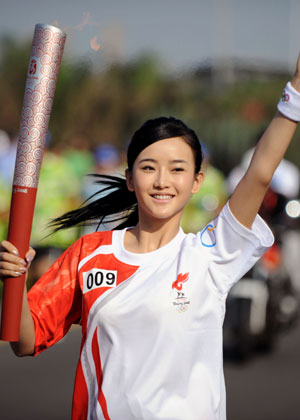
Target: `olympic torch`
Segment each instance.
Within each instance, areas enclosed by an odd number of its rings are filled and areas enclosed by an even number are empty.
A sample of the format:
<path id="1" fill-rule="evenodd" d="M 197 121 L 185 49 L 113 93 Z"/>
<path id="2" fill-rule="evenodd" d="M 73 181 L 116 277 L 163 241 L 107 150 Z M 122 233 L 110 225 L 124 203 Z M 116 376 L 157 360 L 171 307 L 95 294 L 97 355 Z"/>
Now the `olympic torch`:
<path id="1" fill-rule="evenodd" d="M 8 235 L 8 240 L 15 245 L 19 251 L 19 255 L 24 258 L 29 246 L 33 215 L 38 184 L 49 120 L 52 107 L 58 73 L 63 52 L 66 36 L 60 29 L 50 25 L 38 24 L 35 28 L 30 59 L 25 88 L 25 92 L 20 126 L 11 201 Z M 3 289 L 1 329 L 1 339 L 7 341 L 18 341 L 19 337 L 21 312 L 25 281 L 25 274 L 17 278 L 11 278 L 5 279 Z"/>

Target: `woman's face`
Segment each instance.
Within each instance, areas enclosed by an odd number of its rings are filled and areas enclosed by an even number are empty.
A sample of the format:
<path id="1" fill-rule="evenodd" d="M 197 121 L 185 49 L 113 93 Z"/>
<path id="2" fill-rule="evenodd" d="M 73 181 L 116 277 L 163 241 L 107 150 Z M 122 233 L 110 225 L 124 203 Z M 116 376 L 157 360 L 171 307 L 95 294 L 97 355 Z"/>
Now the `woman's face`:
<path id="1" fill-rule="evenodd" d="M 203 181 L 203 172 L 195 173 L 195 161 L 193 152 L 190 146 L 180 137 L 175 137 L 158 141 L 145 148 L 137 157 L 135 161 L 131 172 L 126 171 L 127 184 L 130 191 L 134 191 L 137 197 L 139 212 L 139 219 L 168 220 L 172 218 L 179 223 L 182 212 L 192 193 L 197 193 Z"/>

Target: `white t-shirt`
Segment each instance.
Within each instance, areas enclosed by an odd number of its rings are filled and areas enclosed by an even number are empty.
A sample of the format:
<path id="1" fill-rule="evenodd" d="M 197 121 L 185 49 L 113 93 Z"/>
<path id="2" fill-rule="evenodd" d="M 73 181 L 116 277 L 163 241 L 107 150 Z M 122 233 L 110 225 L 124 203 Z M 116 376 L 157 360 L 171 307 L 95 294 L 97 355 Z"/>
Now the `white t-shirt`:
<path id="1" fill-rule="evenodd" d="M 225 300 L 231 286 L 249 270 L 273 242 L 273 234 L 258 215 L 251 230 L 244 227 L 234 218 L 227 204 L 216 219 L 197 234 L 185 234 L 182 230 L 166 245 L 152 252 L 143 254 L 131 253 L 123 248 L 125 230 L 106 233 L 106 240 L 101 244 L 101 232 L 81 237 L 80 252 L 76 253 L 77 263 L 72 257 L 72 265 L 76 267 L 80 292 L 74 294 L 81 296 L 81 323 L 83 331 L 82 347 L 75 385 L 73 419 L 150 420 L 226 420 L 225 389 L 223 371 L 222 338 L 222 328 L 225 312 Z M 36 327 L 38 331 L 49 329 L 49 317 L 53 316 L 45 306 L 41 317 L 41 309 L 46 296 L 35 309 L 32 305 Z M 44 332 L 37 335 L 36 353 L 52 343 Z M 88 244 L 96 239 L 97 244 L 90 249 Z M 40 327 L 42 317 L 48 325 Z M 76 306 L 73 293 L 72 308 Z M 38 295 L 36 290 L 31 301 Z M 60 313 L 64 306 L 59 303 Z M 45 288 L 42 281 L 40 288 Z"/>

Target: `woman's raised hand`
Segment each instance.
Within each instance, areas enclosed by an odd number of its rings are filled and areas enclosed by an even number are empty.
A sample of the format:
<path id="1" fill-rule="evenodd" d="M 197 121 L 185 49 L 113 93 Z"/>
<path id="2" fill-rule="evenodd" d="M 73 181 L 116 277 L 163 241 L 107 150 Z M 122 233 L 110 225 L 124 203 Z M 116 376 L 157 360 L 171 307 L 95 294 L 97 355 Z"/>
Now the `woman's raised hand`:
<path id="1" fill-rule="evenodd" d="M 300 92 L 300 54 L 299 54 L 296 66 L 296 69 L 293 77 L 291 81 L 292 86 L 299 92 Z"/>
<path id="2" fill-rule="evenodd" d="M 26 255 L 25 259 L 21 258 L 16 247 L 8 241 L 4 240 L 1 242 L 0 253 L 0 279 L 4 280 L 5 278 L 18 277 L 27 272 L 31 262 L 35 258 L 35 253 L 34 249 L 30 247 Z"/>

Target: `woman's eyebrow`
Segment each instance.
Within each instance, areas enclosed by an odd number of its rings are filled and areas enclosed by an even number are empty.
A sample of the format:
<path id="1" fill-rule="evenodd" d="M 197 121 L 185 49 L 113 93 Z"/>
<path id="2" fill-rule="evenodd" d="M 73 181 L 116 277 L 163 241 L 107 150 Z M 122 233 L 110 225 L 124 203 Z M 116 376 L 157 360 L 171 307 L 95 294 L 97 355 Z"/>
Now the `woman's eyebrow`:
<path id="1" fill-rule="evenodd" d="M 171 163 L 181 163 L 188 164 L 188 162 L 186 160 L 182 159 L 177 159 L 169 161 Z"/>
<path id="2" fill-rule="evenodd" d="M 151 158 L 143 158 L 145 159 L 141 159 L 138 163 L 151 162 L 155 163 L 159 162 L 155 159 Z M 182 159 L 176 159 L 172 160 L 169 160 L 169 163 L 181 163 L 188 164 L 188 162 L 186 160 Z"/>
<path id="3" fill-rule="evenodd" d="M 155 163 L 158 161 L 152 158 L 145 158 L 140 160 L 139 159 L 138 163 L 148 162 L 152 162 Z"/>

